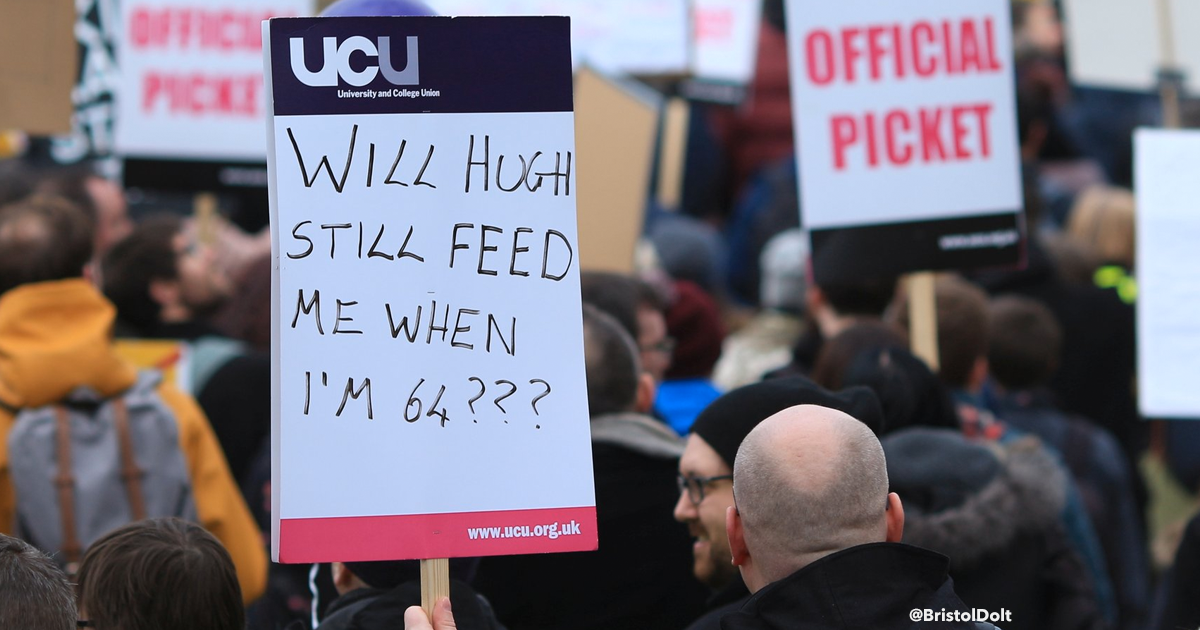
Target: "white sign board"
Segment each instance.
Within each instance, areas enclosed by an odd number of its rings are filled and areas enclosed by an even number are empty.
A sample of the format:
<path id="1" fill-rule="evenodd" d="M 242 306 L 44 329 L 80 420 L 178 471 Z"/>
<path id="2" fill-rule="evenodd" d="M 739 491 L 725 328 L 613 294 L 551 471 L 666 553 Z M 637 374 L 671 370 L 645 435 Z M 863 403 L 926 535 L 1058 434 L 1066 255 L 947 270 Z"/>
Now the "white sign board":
<path id="1" fill-rule="evenodd" d="M 803 227 L 812 233 L 815 270 L 820 276 L 836 241 L 840 268 L 848 273 L 920 270 L 1011 263 L 1017 260 L 1022 199 L 1014 95 L 1009 8 L 1006 0 L 912 0 L 897 3 L 878 0 L 790 0 L 787 4 L 789 57 L 798 158 Z"/>
<path id="2" fill-rule="evenodd" d="M 1158 0 L 1131 2 L 1124 0 L 1065 0 L 1063 4 L 1068 65 L 1072 82 L 1082 85 L 1137 91 L 1151 91 L 1157 89 L 1159 72 L 1166 63 Z M 1183 71 L 1188 91 L 1194 93 L 1200 88 L 1200 41 L 1194 35 L 1200 27 L 1200 4 L 1191 0 L 1167 0 L 1170 13 L 1169 21 L 1174 49 L 1170 52 L 1178 69 Z"/>
<path id="3" fill-rule="evenodd" d="M 681 74 L 687 72 L 689 64 L 688 53 L 689 29 L 688 0 L 427 0 L 426 4 L 443 16 L 516 16 L 565 15 L 571 17 L 573 65 L 588 64 L 606 73 L 644 75 Z"/>
<path id="4" fill-rule="evenodd" d="M 1196 245 L 1200 238 L 1200 179 L 1196 173 L 1200 160 L 1200 131 L 1138 130 L 1135 135 L 1135 177 L 1137 201 L 1136 228 L 1138 387 L 1140 410 L 1143 416 L 1155 418 L 1200 418 L 1200 388 L 1196 387 L 1195 378 L 1200 372 L 1200 320 L 1195 316 L 1200 310 L 1200 249 Z"/>
<path id="5" fill-rule="evenodd" d="M 696 79 L 744 86 L 751 81 L 755 70 L 758 38 L 762 12 L 762 0 L 692 0 L 693 74 Z"/>
<path id="6" fill-rule="evenodd" d="M 262 131 L 265 121 L 261 35 L 261 21 L 268 18 L 307 15 L 312 7 L 312 0 L 123 0 L 119 3 L 122 27 L 117 49 L 119 76 L 115 141 L 118 154 L 143 158 L 265 162 L 266 142 Z"/>
<path id="7" fill-rule="evenodd" d="M 595 549 L 597 544 L 578 269 L 569 25 L 567 18 L 420 18 L 301 18 L 269 21 L 265 55 L 272 98 L 270 188 L 276 268 L 274 304 L 273 552 L 283 562 L 457 557 Z M 368 61 L 362 68 L 347 62 L 352 51 Z"/>

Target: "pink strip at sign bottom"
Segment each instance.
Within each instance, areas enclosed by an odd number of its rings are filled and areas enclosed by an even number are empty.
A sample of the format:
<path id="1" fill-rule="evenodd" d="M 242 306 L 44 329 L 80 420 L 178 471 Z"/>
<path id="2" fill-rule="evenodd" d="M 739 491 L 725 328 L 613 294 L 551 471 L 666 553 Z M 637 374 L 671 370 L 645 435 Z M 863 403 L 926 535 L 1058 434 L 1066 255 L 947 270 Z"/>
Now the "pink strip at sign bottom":
<path id="1" fill-rule="evenodd" d="M 281 519 L 279 560 L 286 563 L 465 557 L 583 551 L 596 550 L 598 542 L 595 507 L 579 507 L 506 511 L 333 518 Z"/>

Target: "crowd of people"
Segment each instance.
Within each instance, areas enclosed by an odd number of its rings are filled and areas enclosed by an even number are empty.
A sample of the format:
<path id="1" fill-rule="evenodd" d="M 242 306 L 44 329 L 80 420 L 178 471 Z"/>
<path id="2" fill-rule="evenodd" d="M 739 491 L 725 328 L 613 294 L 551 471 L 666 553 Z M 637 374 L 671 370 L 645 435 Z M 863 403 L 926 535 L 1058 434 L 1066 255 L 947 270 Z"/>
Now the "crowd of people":
<path id="1" fill-rule="evenodd" d="M 1200 515 L 1166 526 L 1152 517 L 1167 485 L 1186 498 L 1189 515 L 1200 505 L 1200 433 L 1193 424 L 1140 417 L 1136 405 L 1134 223 L 1129 132 L 1137 122 L 1156 122 L 1152 99 L 1069 86 L 1056 6 L 1048 0 L 1013 0 L 1018 109 L 1024 180 L 1025 260 L 1019 267 L 940 273 L 935 286 L 938 356 L 934 367 L 910 351 L 908 294 L 899 275 L 816 283 L 800 228 L 782 1 L 765 1 L 756 74 L 746 101 L 738 106 L 692 103 L 683 194 L 678 208 L 650 207 L 635 273 L 582 271 L 582 320 L 600 546 L 596 552 L 452 559 L 450 597 L 425 616 L 416 561 L 344 562 L 312 566 L 270 564 L 271 256 L 268 231 L 249 233 L 222 217 L 200 219 L 129 204 L 126 190 L 88 165 L 50 166 L 29 155 L 0 159 L 0 628 L 335 630 L 390 628 L 554 629 L 989 628 L 1012 630 L 1191 630 L 1200 627 Z M 132 367 L 127 348 L 146 339 L 185 342 L 186 352 L 170 358 L 183 380 Z"/>

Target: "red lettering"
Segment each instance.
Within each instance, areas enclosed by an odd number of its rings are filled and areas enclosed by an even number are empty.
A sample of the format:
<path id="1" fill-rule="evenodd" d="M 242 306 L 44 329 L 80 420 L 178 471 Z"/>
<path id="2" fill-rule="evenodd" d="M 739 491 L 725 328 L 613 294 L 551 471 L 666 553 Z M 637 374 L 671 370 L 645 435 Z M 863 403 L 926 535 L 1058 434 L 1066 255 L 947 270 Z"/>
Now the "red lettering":
<path id="1" fill-rule="evenodd" d="M 923 162 L 934 162 L 934 148 L 937 152 L 937 160 L 946 161 L 947 157 L 940 133 L 940 127 L 942 112 L 941 108 L 931 110 L 921 109 L 919 113 L 919 124 L 921 137 Z"/>
<path id="2" fill-rule="evenodd" d="M 857 142 L 857 128 L 855 119 L 848 115 L 836 115 L 831 118 L 831 124 L 835 170 L 844 170 L 847 164 L 846 151 L 849 146 Z"/>
<path id="3" fill-rule="evenodd" d="M 914 72 L 919 76 L 924 77 L 931 76 L 937 72 L 937 59 L 933 55 L 923 56 L 927 51 L 925 47 L 935 41 L 935 33 L 932 25 L 927 22 L 919 22 L 913 26 L 911 33 Z"/>
<path id="4" fill-rule="evenodd" d="M 806 63 L 809 79 L 815 85 L 828 85 L 835 77 L 835 72 L 832 36 L 825 30 L 815 30 L 806 37 Z"/>
<path id="5" fill-rule="evenodd" d="M 960 69 L 963 73 L 967 72 L 973 67 L 976 72 L 982 72 L 984 69 L 978 37 L 974 21 L 967 19 L 961 23 L 960 51 L 961 55 Z"/>
<path id="6" fill-rule="evenodd" d="M 905 69 L 903 53 L 904 49 L 901 25 L 896 24 L 893 28 L 893 49 L 895 56 L 895 74 L 898 79 L 904 78 L 906 73 Z"/>
<path id="7" fill-rule="evenodd" d="M 949 20 L 942 22 L 942 29 L 944 52 L 944 56 L 947 74 L 955 74 L 959 72 L 955 65 L 956 57 L 953 42 L 953 31 L 952 24 Z"/>
<path id="8" fill-rule="evenodd" d="M 867 112 L 864 116 L 864 127 L 866 132 L 867 148 L 867 165 L 873 167 L 878 165 L 878 150 L 875 123 L 875 115 Z"/>
<path id="9" fill-rule="evenodd" d="M 984 19 L 985 29 L 985 42 L 988 58 L 987 69 L 994 72 L 1001 71 L 1001 64 L 997 52 L 993 19 L 989 17 Z"/>
<path id="10" fill-rule="evenodd" d="M 131 36 L 131 40 L 135 47 L 141 48 L 147 46 L 149 42 L 150 34 L 149 16 L 147 12 L 144 8 L 139 8 L 132 16 L 130 21 L 129 30 Z"/>
<path id="11" fill-rule="evenodd" d="M 955 158 L 959 160 L 966 160 L 971 158 L 971 154 L 964 143 L 969 131 L 962 119 L 962 115 L 970 111 L 970 107 L 964 106 L 955 106 L 951 108 L 951 125 Z"/>
<path id="12" fill-rule="evenodd" d="M 884 26 L 873 26 L 868 28 L 867 33 L 868 54 L 870 63 L 870 75 L 873 80 L 877 80 L 881 79 L 881 67 L 883 58 L 887 51 L 883 45 L 882 38 L 887 32 Z"/>
<path id="13" fill-rule="evenodd" d="M 220 23 L 220 47 L 226 51 L 235 47 L 236 41 L 229 37 L 229 29 L 230 25 L 234 20 L 234 16 L 232 12 L 228 11 L 224 11 L 220 13 L 219 21 Z"/>
<path id="14" fill-rule="evenodd" d="M 977 114 L 980 143 L 980 153 L 983 158 L 990 157 L 990 146 L 988 130 L 988 120 L 992 109 L 992 105 L 987 103 L 973 105 L 971 109 Z"/>
<path id="15" fill-rule="evenodd" d="M 150 112 L 153 108 L 154 103 L 160 94 L 163 87 L 161 75 L 154 73 L 148 73 L 143 77 L 142 88 L 142 108 L 143 112 Z"/>
<path id="16" fill-rule="evenodd" d="M 844 64 L 845 78 L 848 84 L 855 82 L 856 71 L 855 67 L 858 60 L 862 55 L 862 50 L 854 42 L 862 33 L 861 29 L 854 27 L 847 27 L 841 31 L 841 41 Z"/>
<path id="17" fill-rule="evenodd" d="M 897 148 L 901 146 L 899 135 L 902 131 L 906 133 L 911 131 L 911 121 L 907 113 L 902 110 L 893 110 L 887 114 L 884 121 L 885 127 L 887 157 L 892 164 L 899 166 L 905 165 L 913 158 L 914 152 L 911 142 L 904 144 L 901 150 Z"/>

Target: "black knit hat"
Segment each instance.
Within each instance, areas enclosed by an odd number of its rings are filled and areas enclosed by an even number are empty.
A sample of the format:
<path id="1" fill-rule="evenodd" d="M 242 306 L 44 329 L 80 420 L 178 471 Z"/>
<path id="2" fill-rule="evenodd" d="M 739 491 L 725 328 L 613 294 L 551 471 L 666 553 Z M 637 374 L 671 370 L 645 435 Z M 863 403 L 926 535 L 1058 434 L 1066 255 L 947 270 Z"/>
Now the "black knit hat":
<path id="1" fill-rule="evenodd" d="M 863 422 L 878 436 L 883 429 L 883 415 L 879 402 L 873 391 L 865 387 L 851 387 L 836 393 L 829 392 L 807 378 L 798 376 L 770 380 L 741 387 L 724 394 L 701 412 L 690 429 L 707 443 L 732 467 L 741 442 L 759 423 L 778 412 L 793 406 L 811 404 L 839 410 Z"/>

